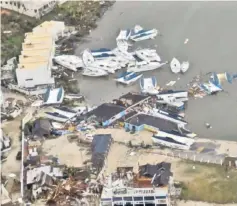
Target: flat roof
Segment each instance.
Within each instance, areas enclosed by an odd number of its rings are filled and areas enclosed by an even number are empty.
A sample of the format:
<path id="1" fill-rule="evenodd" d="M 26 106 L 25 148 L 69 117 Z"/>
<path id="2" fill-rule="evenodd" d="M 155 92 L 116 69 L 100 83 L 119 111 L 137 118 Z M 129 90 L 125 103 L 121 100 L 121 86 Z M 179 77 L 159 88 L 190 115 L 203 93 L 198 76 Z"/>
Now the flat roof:
<path id="1" fill-rule="evenodd" d="M 25 38 L 37 38 L 48 37 L 52 38 L 53 37 L 49 34 L 44 34 L 46 33 L 41 34 L 38 32 L 28 32 L 30 33 L 25 33 Z"/>
<path id="2" fill-rule="evenodd" d="M 37 62 L 48 61 L 48 57 L 42 56 L 25 56 L 21 55 L 20 57 L 19 55 L 19 63 L 21 63 L 21 64 L 34 62 L 35 63 Z"/>
<path id="3" fill-rule="evenodd" d="M 126 121 L 126 122 L 135 126 L 146 125 L 154 127 L 160 130 L 173 131 L 171 130 L 177 131 L 178 128 L 176 123 L 174 123 L 170 121 L 165 120 L 157 117 L 145 114 L 141 114 L 141 113 L 132 117 Z"/>
<path id="4" fill-rule="evenodd" d="M 24 56 L 24 55 L 27 56 L 49 56 L 51 52 L 51 49 L 50 51 L 47 47 L 47 49 L 40 49 L 34 50 L 34 52 L 31 51 L 33 50 L 23 50 L 21 51 L 21 55 Z"/>
<path id="5" fill-rule="evenodd" d="M 39 67 L 42 66 L 48 65 L 48 61 L 40 61 L 38 62 L 30 63 L 18 64 L 18 69 L 34 69 Z"/>
<path id="6" fill-rule="evenodd" d="M 52 45 L 41 43 L 43 44 L 24 44 L 23 42 L 22 46 L 23 50 L 28 49 L 37 49 L 44 48 L 42 49 L 46 48 L 51 49 L 52 47 Z"/>
<path id="7" fill-rule="evenodd" d="M 110 118 L 123 111 L 127 108 L 120 106 L 109 103 L 104 103 L 93 110 L 87 113 L 86 116 L 89 117 L 95 115 L 97 118 L 102 120 L 103 121 L 109 120 Z"/>

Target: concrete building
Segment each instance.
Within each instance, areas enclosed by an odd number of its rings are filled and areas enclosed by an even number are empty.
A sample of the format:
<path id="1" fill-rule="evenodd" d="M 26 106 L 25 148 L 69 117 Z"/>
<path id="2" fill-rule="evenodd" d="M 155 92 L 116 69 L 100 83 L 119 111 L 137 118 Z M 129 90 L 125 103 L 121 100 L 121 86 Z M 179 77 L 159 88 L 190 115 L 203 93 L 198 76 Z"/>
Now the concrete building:
<path id="1" fill-rule="evenodd" d="M 64 22 L 51 21 L 47 21 L 36 27 L 35 27 L 31 33 L 26 33 L 24 42 L 22 44 L 22 51 L 19 57 L 19 62 L 16 71 L 18 86 L 22 88 L 31 88 L 39 85 L 43 85 L 54 84 L 54 79 L 51 74 L 52 60 L 54 56 L 55 52 L 55 42 L 61 35 L 62 37 L 65 27 Z"/>
<path id="2" fill-rule="evenodd" d="M 42 1 L 33 0 L 29 1 L 29 0 L 27 1 L 0 1 L 1 5 L 1 7 L 7 9 L 12 10 L 17 12 L 31 17 L 40 18 L 54 9 L 57 4 L 57 1 L 50 1 L 46 0 Z"/>
<path id="3" fill-rule="evenodd" d="M 170 198 L 169 179 L 172 174 L 169 170 L 165 172 L 166 168 L 159 168 L 157 167 L 155 171 L 151 171 L 153 176 L 149 176 L 150 170 L 147 176 L 147 170 L 146 173 L 141 175 L 141 171 L 137 174 L 134 173 L 132 167 L 121 167 L 117 168 L 117 172 L 110 175 L 105 181 L 107 183 L 104 187 L 101 196 L 100 206 L 162 206 L 170 206 Z M 153 168 L 157 166 L 153 166 L 147 165 Z M 142 169 L 148 166 L 144 165 Z M 164 177 L 160 178 L 161 174 Z M 155 185 L 154 182 L 155 178 L 156 180 Z"/>

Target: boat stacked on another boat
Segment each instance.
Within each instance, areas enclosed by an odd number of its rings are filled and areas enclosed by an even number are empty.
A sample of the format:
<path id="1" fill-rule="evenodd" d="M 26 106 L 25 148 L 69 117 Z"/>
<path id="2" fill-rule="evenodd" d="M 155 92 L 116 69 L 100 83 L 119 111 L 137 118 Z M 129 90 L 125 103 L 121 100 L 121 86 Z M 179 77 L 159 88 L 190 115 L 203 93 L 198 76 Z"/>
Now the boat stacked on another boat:
<path id="1" fill-rule="evenodd" d="M 123 73 L 116 78 L 115 81 L 119 82 L 120 83 L 125 84 L 127 85 L 132 83 L 136 81 L 140 78 L 141 78 L 143 74 L 139 74 L 132 72 L 125 72 Z"/>
<path id="2" fill-rule="evenodd" d="M 84 66 L 83 62 L 81 58 L 74 55 L 59 55 L 61 56 L 57 56 L 52 59 L 58 64 L 68 69 L 73 71 L 77 71 L 78 69 L 83 67 Z"/>
<path id="3" fill-rule="evenodd" d="M 158 91 L 156 87 L 157 87 L 157 81 L 155 77 L 153 76 L 154 77 L 146 78 L 141 78 L 140 83 L 141 92 L 144 93 L 151 94 L 149 95 L 154 95 L 158 94 Z"/>

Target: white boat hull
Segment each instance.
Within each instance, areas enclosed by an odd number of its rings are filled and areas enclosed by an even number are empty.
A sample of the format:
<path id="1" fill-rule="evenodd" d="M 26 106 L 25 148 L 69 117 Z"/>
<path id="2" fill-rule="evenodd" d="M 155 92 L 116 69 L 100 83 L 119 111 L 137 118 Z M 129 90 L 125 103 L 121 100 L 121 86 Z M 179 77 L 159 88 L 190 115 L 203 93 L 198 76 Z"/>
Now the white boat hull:
<path id="1" fill-rule="evenodd" d="M 137 76 L 136 77 L 129 80 L 125 80 L 125 79 L 126 78 L 122 77 L 118 79 L 116 79 L 114 80 L 120 83 L 125 84 L 127 85 L 132 83 L 136 81 L 142 77 L 144 75 L 142 74 L 141 74 Z"/>
<path id="2" fill-rule="evenodd" d="M 144 32 L 141 36 L 140 32 L 139 34 L 134 34 L 130 36 L 130 39 L 136 42 L 139 41 L 147 40 L 149 39 L 153 39 L 157 36 L 158 32 L 158 30 L 154 29 Z"/>
<path id="3" fill-rule="evenodd" d="M 60 55 L 62 56 L 58 56 L 54 57 L 54 61 L 58 64 L 72 71 L 77 71 L 77 68 L 83 67 L 83 62 L 79 57 L 71 55 Z"/>
<path id="4" fill-rule="evenodd" d="M 168 116 L 170 115 L 166 112 L 157 110 L 158 109 L 153 109 L 153 111 L 151 111 L 151 114 L 156 117 L 170 121 L 175 123 L 181 126 L 187 125 L 187 122 L 182 119 L 184 118 L 179 117 L 181 118 L 176 117 L 178 118 L 175 118 L 171 116 Z"/>
<path id="5" fill-rule="evenodd" d="M 190 146 L 188 145 L 183 145 L 175 143 L 174 143 L 167 141 L 155 138 L 156 137 L 152 137 L 152 139 L 153 143 L 163 146 L 168 147 L 174 149 L 185 150 L 189 150 L 190 148 Z"/>
<path id="6" fill-rule="evenodd" d="M 189 66 L 189 62 L 183 62 L 181 65 L 181 72 L 184 73 L 188 70 L 190 65 Z"/>
<path id="7" fill-rule="evenodd" d="M 155 62 L 149 62 L 151 63 L 147 63 L 146 65 L 142 65 L 131 67 L 133 66 L 128 67 L 127 71 L 130 72 L 142 72 L 149 71 L 153 70 L 158 69 L 167 64 L 167 62 L 163 63 Z"/>
<path id="8" fill-rule="evenodd" d="M 174 57 L 170 63 L 170 67 L 172 72 L 176 74 L 180 72 L 181 70 L 181 65 L 179 61 L 175 58 Z"/>
<path id="9" fill-rule="evenodd" d="M 87 69 L 83 71 L 82 75 L 84 76 L 97 77 L 108 76 L 108 73 L 106 71 L 100 70 L 93 70 Z"/>

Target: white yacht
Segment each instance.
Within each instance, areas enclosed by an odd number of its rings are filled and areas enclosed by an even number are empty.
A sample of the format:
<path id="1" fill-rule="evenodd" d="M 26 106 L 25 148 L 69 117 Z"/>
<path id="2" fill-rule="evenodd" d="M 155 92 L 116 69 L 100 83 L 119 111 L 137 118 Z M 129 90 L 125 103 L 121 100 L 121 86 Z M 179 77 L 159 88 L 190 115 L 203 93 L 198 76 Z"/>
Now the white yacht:
<path id="1" fill-rule="evenodd" d="M 61 55 L 59 56 L 55 56 L 53 60 L 58 64 L 68 69 L 73 71 L 77 71 L 78 69 L 83 67 L 84 66 L 83 62 L 81 58 L 74 55 Z"/>

